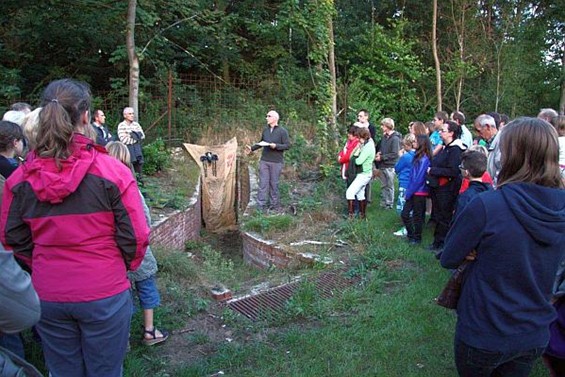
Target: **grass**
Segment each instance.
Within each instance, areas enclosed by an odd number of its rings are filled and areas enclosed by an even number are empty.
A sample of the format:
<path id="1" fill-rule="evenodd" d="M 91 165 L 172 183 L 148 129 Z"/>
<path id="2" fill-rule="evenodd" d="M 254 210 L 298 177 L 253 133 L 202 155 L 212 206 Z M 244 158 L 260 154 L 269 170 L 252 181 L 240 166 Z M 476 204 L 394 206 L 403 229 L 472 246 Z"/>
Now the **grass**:
<path id="1" fill-rule="evenodd" d="M 322 231 L 336 234 L 352 246 L 346 251 L 337 248 L 329 252 L 334 257 L 348 260 L 348 275 L 359 277 L 359 284 L 329 299 L 320 299 L 311 283 L 303 283 L 288 303 L 283 314 L 265 315 L 262 321 L 251 322 L 231 310 L 218 308 L 208 297 L 206 289 L 218 283 L 231 287 L 235 294 L 248 292 L 250 286 L 262 281 L 282 280 L 298 273 L 316 274 L 319 266 L 309 270 L 293 271 L 259 271 L 244 264 L 240 255 L 228 255 L 210 242 L 189 241 L 185 251 L 157 250 L 156 254 L 159 264 L 158 282 L 163 304 L 156 312 L 157 325 L 177 332 L 166 344 L 153 348 L 146 348 L 139 343 L 140 311 L 134 315 L 132 326 L 132 349 L 126 359 L 125 376 L 210 376 L 222 372 L 227 376 L 297 376 L 457 376 L 452 355 L 452 344 L 456 318 L 455 313 L 436 305 L 432 300 L 440 291 L 449 274 L 442 269 L 433 255 L 421 247 L 411 246 L 391 234 L 401 226 L 395 211 L 384 211 L 373 204 L 368 207 L 368 221 L 351 221 L 336 217 L 325 223 Z M 217 317 L 219 336 L 211 331 L 207 322 L 198 322 L 198 318 Z M 537 363 L 532 376 L 547 376 L 541 363 Z M 34 345 L 32 362 L 38 366 L 42 361 Z M 426 228 L 423 246 L 431 242 L 431 230 Z M 379 185 L 375 183 L 373 199 L 377 202 Z M 184 333 L 180 330 L 194 325 L 194 331 Z M 226 332 L 231 340 L 226 342 Z"/>

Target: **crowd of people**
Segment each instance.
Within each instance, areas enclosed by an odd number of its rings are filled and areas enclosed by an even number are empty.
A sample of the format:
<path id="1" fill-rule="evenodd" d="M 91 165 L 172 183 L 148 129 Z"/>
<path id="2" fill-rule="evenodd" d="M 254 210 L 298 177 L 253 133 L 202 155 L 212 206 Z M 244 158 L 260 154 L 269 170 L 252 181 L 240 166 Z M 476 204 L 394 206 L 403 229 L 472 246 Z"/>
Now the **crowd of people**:
<path id="1" fill-rule="evenodd" d="M 33 325 L 34 338 L 40 343 L 50 376 L 122 376 L 124 362 L 130 339 L 130 322 L 135 309 L 131 287 L 135 288 L 143 314 L 143 326 L 140 330 L 141 342 L 148 346 L 163 342 L 168 338 L 168 332 L 154 325 L 154 309 L 161 303 L 155 280 L 157 264 L 149 245 L 150 218 L 148 209 L 138 187 L 143 161 L 141 143 L 145 136 L 130 106 L 123 109 L 124 121 L 118 125 L 115 137 L 105 125 L 105 113 L 98 109 L 90 115 L 91 95 L 87 84 L 69 78 L 51 82 L 42 93 L 41 106 L 34 110 L 26 103 L 15 103 L 0 122 L 0 186 L 3 192 L 0 210 L 0 267 L 3 277 L 0 287 L 0 376 L 40 376 L 39 372 L 26 361 L 20 332 Z"/>
<path id="2" fill-rule="evenodd" d="M 366 219 L 366 202 L 364 188 L 370 181 L 370 169 L 381 182 L 381 209 L 392 209 L 395 174 L 398 181 L 397 210 L 405 227 L 394 233 L 413 245 L 421 244 L 427 209 L 430 216 L 428 223 L 435 224 L 432 243 L 428 246 L 444 268 L 454 270 L 464 263 L 470 263 L 465 271 L 461 294 L 458 303 L 454 347 L 455 362 L 459 376 L 528 376 L 536 359 L 542 356 L 552 376 L 565 376 L 565 158 L 565 117 L 550 109 L 542 109 L 537 117 L 523 117 L 510 121 L 507 116 L 491 113 L 479 115 L 473 122 L 476 138 L 465 125 L 465 115 L 459 111 L 448 114 L 440 110 L 427 125 L 417 121 L 409 123 L 409 134 L 402 138 L 394 129 L 394 122 L 390 117 L 381 120 L 382 138 L 376 142 L 367 138 L 370 133 L 357 122 L 349 128 L 347 142 L 338 155 L 342 176 L 347 186 L 348 217 L 355 218 L 355 201 L 359 203 L 359 218 Z M 375 149 L 373 167 L 366 167 L 368 148 Z M 362 114 L 368 118 L 368 111 L 362 110 Z"/>
<path id="3" fill-rule="evenodd" d="M 405 238 L 410 245 L 420 245 L 427 215 L 435 227 L 429 248 L 446 269 L 455 269 L 470 260 L 458 305 L 454 345 L 456 367 L 461 376 L 527 376 L 537 358 L 542 355 L 553 376 L 565 375 L 565 116 L 545 108 L 535 117 L 523 117 L 511 120 L 496 113 L 480 114 L 473 122 L 475 137 L 466 125 L 463 112 L 437 112 L 432 122 L 411 121 L 408 134 L 402 138 L 392 118 L 381 119 L 381 135 L 369 121 L 369 112 L 363 108 L 348 132 L 347 141 L 337 157 L 346 187 L 347 215 L 350 219 L 367 217 L 367 207 L 371 202 L 371 181 L 379 179 L 381 187 L 380 208 L 397 212 L 404 227 L 394 234 Z M 130 106 L 123 110 L 124 119 L 113 136 L 105 124 L 105 113 L 98 108 L 90 114 L 91 94 L 87 84 L 67 78 L 50 83 L 43 92 L 41 106 L 35 110 L 23 103 L 14 104 L 0 122 L 0 187 L 3 191 L 0 210 L 0 269 L 5 277 L 0 284 L 0 375 L 40 375 L 25 359 L 20 331 L 33 325 L 51 376 L 121 376 L 129 341 L 133 302 L 131 287 L 135 287 L 143 313 L 142 342 L 148 346 L 167 340 L 168 332 L 154 325 L 154 309 L 161 303 L 155 280 L 158 265 L 149 246 L 150 214 L 137 184 L 141 179 L 143 160 L 141 144 L 146 137 Z M 291 146 L 287 130 L 278 125 L 279 113 L 269 110 L 260 142 L 245 148 L 247 155 L 261 148 L 259 207 L 280 208 L 278 181 L 283 165 L 283 153 Z"/>

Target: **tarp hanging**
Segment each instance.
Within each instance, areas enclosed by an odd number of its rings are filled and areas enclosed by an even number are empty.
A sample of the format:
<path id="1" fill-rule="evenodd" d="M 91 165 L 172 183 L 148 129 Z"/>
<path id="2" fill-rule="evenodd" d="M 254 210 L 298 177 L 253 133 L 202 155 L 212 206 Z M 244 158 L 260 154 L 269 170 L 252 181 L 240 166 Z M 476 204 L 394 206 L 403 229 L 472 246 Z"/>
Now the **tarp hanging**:
<path id="1" fill-rule="evenodd" d="M 203 211 L 202 215 L 207 231 L 219 232 L 236 228 L 235 197 L 236 175 L 236 167 L 237 139 L 234 137 L 223 145 L 205 146 L 183 143 L 184 146 L 201 169 L 202 185 L 202 207 Z"/>

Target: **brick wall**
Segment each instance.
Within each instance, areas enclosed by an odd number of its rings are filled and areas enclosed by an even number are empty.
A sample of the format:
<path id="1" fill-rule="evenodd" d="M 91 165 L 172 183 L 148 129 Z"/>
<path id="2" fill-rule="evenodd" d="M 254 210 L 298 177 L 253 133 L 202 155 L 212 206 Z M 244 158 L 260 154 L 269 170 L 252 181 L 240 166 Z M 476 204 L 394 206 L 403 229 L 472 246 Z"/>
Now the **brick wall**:
<path id="1" fill-rule="evenodd" d="M 199 238 L 202 225 L 200 189 L 200 184 L 198 184 L 187 209 L 182 211 L 177 211 L 173 213 L 166 218 L 152 224 L 151 239 L 151 245 L 155 247 L 160 247 L 181 250 L 185 248 L 186 241 Z"/>
<path id="2" fill-rule="evenodd" d="M 274 266 L 278 268 L 287 268 L 297 262 L 294 253 L 289 253 L 273 241 L 263 239 L 256 234 L 243 231 L 240 232 L 242 238 L 243 258 L 246 263 L 264 269 Z M 255 207 L 255 198 L 257 193 L 258 183 L 256 175 L 253 169 L 247 166 L 247 164 L 240 164 L 241 172 L 238 174 L 240 191 L 239 197 L 247 199 L 248 203 L 240 203 L 239 209 L 243 211 L 243 218 L 248 215 L 247 212 Z"/>
<path id="3" fill-rule="evenodd" d="M 194 192 L 189 208 L 183 211 L 177 211 L 161 221 L 152 224 L 151 246 L 183 250 L 187 241 L 199 238 L 202 225 L 200 183 Z M 288 253 L 273 241 L 263 239 L 252 233 L 241 231 L 243 258 L 247 263 L 262 269 L 268 268 L 274 265 L 278 268 L 286 268 L 297 262 L 294 253 Z M 238 166 L 237 198 L 238 218 L 245 217 L 247 210 L 254 207 L 257 188 L 256 176 L 245 162 Z"/>
<path id="4" fill-rule="evenodd" d="M 271 267 L 273 265 L 279 268 L 287 268 L 292 263 L 294 259 L 292 255 L 288 255 L 282 248 L 272 241 L 262 239 L 254 234 L 246 232 L 241 232 L 243 251 L 243 257 L 245 262 L 254 266 L 264 269 Z"/>

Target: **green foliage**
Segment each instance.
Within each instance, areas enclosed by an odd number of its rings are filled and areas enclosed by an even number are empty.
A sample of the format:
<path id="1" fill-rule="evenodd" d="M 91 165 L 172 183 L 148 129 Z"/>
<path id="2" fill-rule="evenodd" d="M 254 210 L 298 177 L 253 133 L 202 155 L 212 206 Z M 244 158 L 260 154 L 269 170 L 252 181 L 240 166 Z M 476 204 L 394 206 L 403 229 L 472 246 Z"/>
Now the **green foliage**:
<path id="1" fill-rule="evenodd" d="M 297 132 L 292 138 L 292 144 L 290 149 L 285 152 L 285 161 L 291 165 L 295 167 L 302 166 L 305 164 L 310 164 L 315 161 L 318 153 L 316 145 L 314 145 L 307 140 L 301 132 Z"/>
<path id="2" fill-rule="evenodd" d="M 370 111 L 373 122 L 378 122 L 379 117 L 390 116 L 395 119 L 398 125 L 406 124 L 413 119 L 414 113 L 418 112 L 421 106 L 421 100 L 418 95 L 416 85 L 423 76 L 423 68 L 418 58 L 412 51 L 414 42 L 405 32 L 406 22 L 392 22 L 390 31 L 378 25 L 364 33 L 360 42 L 366 48 L 359 49 L 356 54 L 360 63 L 352 66 L 351 70 L 354 78 L 350 87 L 350 96 L 353 100 L 353 107 L 357 109 L 366 108 Z"/>
<path id="3" fill-rule="evenodd" d="M 148 144 L 143 145 L 143 153 L 144 159 L 143 170 L 144 174 L 148 175 L 152 175 L 169 167 L 171 163 L 171 158 L 170 153 L 167 149 L 163 140 L 159 138 L 158 139 Z"/>
<path id="4" fill-rule="evenodd" d="M 258 211 L 253 217 L 245 221 L 244 228 L 246 231 L 250 231 L 259 233 L 264 235 L 273 232 L 281 232 L 290 229 L 290 227 L 295 225 L 292 216 L 288 215 L 283 215 L 269 216 L 264 214 Z"/>
<path id="5" fill-rule="evenodd" d="M 203 259 L 202 266 L 203 266 L 205 275 L 214 283 L 228 283 L 232 281 L 234 277 L 234 262 L 230 259 L 223 257 L 221 253 L 206 245 L 200 250 L 200 254 Z"/>

